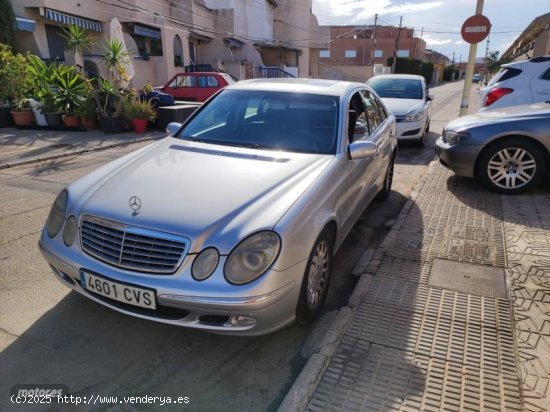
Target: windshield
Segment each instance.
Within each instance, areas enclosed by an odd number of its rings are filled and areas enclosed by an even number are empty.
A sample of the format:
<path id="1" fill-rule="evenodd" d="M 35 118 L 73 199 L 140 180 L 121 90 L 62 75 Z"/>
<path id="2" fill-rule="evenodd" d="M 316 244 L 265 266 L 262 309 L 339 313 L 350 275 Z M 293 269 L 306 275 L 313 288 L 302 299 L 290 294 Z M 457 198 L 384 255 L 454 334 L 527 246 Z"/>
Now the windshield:
<path id="1" fill-rule="evenodd" d="M 368 81 L 368 85 L 374 89 L 378 95 L 382 98 L 418 99 L 423 99 L 422 85 L 419 80 L 411 79 L 392 79 L 386 78 L 384 79 L 376 79 Z"/>
<path id="2" fill-rule="evenodd" d="M 285 92 L 238 90 L 224 90 L 205 105 L 185 126 L 178 137 L 182 139 L 222 145 L 246 147 L 260 149 L 327 154 L 335 153 L 338 116 L 338 97 L 312 94 Z"/>

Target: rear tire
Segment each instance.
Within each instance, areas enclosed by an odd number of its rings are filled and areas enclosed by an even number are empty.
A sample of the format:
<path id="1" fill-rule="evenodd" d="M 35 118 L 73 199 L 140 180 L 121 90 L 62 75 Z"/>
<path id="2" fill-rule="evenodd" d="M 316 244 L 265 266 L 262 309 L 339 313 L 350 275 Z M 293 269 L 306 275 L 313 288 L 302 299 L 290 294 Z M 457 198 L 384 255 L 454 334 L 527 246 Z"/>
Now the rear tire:
<path id="1" fill-rule="evenodd" d="M 504 194 L 517 194 L 528 190 L 536 186 L 545 174 L 545 159 L 539 148 L 534 144 L 528 141 L 524 141 L 513 139 L 507 139 L 498 142 L 490 146 L 484 151 L 479 159 L 477 170 L 478 177 L 487 188 L 493 191 Z"/>
<path id="2" fill-rule="evenodd" d="M 308 260 L 300 293 L 296 314 L 297 321 L 302 324 L 310 323 L 321 313 L 326 297 L 329 286 L 331 271 L 333 248 L 333 241 L 332 236 L 329 230 L 324 229 L 315 242 Z"/>

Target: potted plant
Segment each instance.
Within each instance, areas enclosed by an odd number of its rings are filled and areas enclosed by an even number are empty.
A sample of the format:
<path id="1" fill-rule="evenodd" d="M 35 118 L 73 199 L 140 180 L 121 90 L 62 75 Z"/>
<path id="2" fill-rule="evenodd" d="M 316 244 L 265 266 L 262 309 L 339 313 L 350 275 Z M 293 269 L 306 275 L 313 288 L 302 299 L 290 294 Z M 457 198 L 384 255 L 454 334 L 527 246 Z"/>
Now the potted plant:
<path id="1" fill-rule="evenodd" d="M 53 94 L 50 94 L 46 96 L 45 95 L 41 103 L 41 110 L 46 120 L 47 126 L 54 128 L 60 128 L 63 123 L 62 118 L 62 114 L 57 111 L 55 101 Z"/>
<path id="2" fill-rule="evenodd" d="M 31 106 L 29 100 L 23 99 L 16 103 L 15 107 L 11 112 L 14 122 L 17 126 L 28 126 L 32 125 L 34 119 Z"/>
<path id="3" fill-rule="evenodd" d="M 55 96 L 53 92 L 57 86 L 55 73 L 57 64 L 53 63 L 46 65 L 38 56 L 30 55 L 28 68 L 33 84 L 33 95 L 40 105 L 40 112 L 44 115 L 46 122 L 49 127 L 58 128 L 62 126 L 62 117 L 61 113 L 57 111 L 55 100 Z"/>
<path id="4" fill-rule="evenodd" d="M 113 133 L 120 132 L 122 127 L 122 118 L 121 116 L 124 102 L 118 89 L 114 86 L 112 82 L 106 79 L 97 79 L 97 88 L 92 89 L 90 93 L 96 103 L 100 118 L 100 127 L 103 132 L 108 133 Z"/>
<path id="5" fill-rule="evenodd" d="M 58 65 L 55 70 L 56 86 L 53 92 L 54 96 L 55 105 L 58 111 L 64 114 L 62 119 L 66 127 L 78 127 L 80 123 L 77 111 L 83 102 L 88 91 L 86 83 L 84 79 L 74 66 L 66 67 L 68 66 Z"/>
<path id="6" fill-rule="evenodd" d="M 147 128 L 147 122 L 155 120 L 157 115 L 155 110 L 150 101 L 145 99 L 141 100 L 133 93 L 125 101 L 123 113 L 125 118 L 129 120 L 132 124 L 136 133 L 144 133 Z"/>
<path id="7" fill-rule="evenodd" d="M 10 47 L 0 43 L 0 127 L 5 127 L 13 125 L 11 112 L 18 104 L 20 109 L 24 99 L 29 96 L 32 85 L 28 70 L 28 55 L 17 54 L 13 54 Z"/>
<path id="8" fill-rule="evenodd" d="M 78 109 L 77 114 L 80 118 L 83 127 L 88 130 L 92 130 L 97 128 L 97 106 L 95 101 L 93 97 L 88 96 L 82 103 Z"/>

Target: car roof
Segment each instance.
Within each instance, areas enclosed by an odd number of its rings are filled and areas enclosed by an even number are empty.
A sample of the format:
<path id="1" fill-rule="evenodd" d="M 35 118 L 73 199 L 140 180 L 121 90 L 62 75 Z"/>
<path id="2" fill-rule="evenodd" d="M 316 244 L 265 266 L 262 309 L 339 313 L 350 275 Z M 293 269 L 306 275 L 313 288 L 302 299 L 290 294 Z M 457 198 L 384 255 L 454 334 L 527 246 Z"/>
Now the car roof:
<path id="1" fill-rule="evenodd" d="M 379 79 L 386 79 L 390 78 L 401 79 L 411 79 L 424 81 L 424 77 L 419 75 L 403 74 L 386 74 L 382 75 L 377 75 L 368 80 Z"/>
<path id="2" fill-rule="evenodd" d="M 522 64 L 530 63 L 534 64 L 539 63 L 546 63 L 550 62 L 550 55 L 542 55 L 544 56 L 539 56 L 526 60 L 522 60 L 509 63 L 502 65 L 504 67 L 516 67 L 524 65 Z"/>
<path id="3" fill-rule="evenodd" d="M 226 89 L 239 90 L 259 90 L 270 91 L 297 92 L 319 94 L 338 96 L 345 96 L 349 91 L 366 85 L 360 83 L 334 80 L 314 79 L 292 78 L 277 78 L 275 79 L 259 79 L 243 80 L 226 87 Z"/>

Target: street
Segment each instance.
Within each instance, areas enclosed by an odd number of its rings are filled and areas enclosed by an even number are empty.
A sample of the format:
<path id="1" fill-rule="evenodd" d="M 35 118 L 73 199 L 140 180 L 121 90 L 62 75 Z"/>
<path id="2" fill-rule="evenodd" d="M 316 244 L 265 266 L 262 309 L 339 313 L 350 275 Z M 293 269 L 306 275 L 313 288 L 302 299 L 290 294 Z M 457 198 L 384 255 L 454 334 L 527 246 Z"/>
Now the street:
<path id="1" fill-rule="evenodd" d="M 104 164 L 149 143 L 145 142 L 128 146 L 0 171 L 0 189 L 3 200 L 0 209 L 0 383 L 6 394 L 13 385 L 23 383 L 46 383 L 67 385 L 71 394 L 82 396 L 156 396 L 189 397 L 189 403 L 178 407 L 182 409 L 211 411 L 222 410 L 275 410 L 304 364 L 311 340 L 307 337 L 317 328 L 316 335 L 326 326 L 324 320 L 306 327 L 295 324 L 276 333 L 258 338 L 242 338 L 213 335 L 133 318 L 105 308 L 69 290 L 58 282 L 38 251 L 37 242 L 53 200 L 64 186 Z M 356 281 L 350 272 L 365 249 L 378 246 L 388 229 L 387 222 L 396 217 L 433 156 L 434 143 L 446 121 L 456 117 L 463 81 L 434 87 L 431 91 L 435 96 L 430 133 L 423 148 L 400 144 L 394 179 L 394 191 L 385 203 L 376 201 L 367 208 L 337 254 L 324 319 L 330 319 L 331 313 L 346 303 Z M 0 399 L 0 411 L 13 407 L 6 396 Z M 93 409 L 115 410 L 112 405 L 97 406 Z M 151 405 L 132 405 L 139 410 L 149 410 Z M 478 92 L 474 85 L 472 95 Z M 34 408 L 43 410 L 43 405 Z"/>

